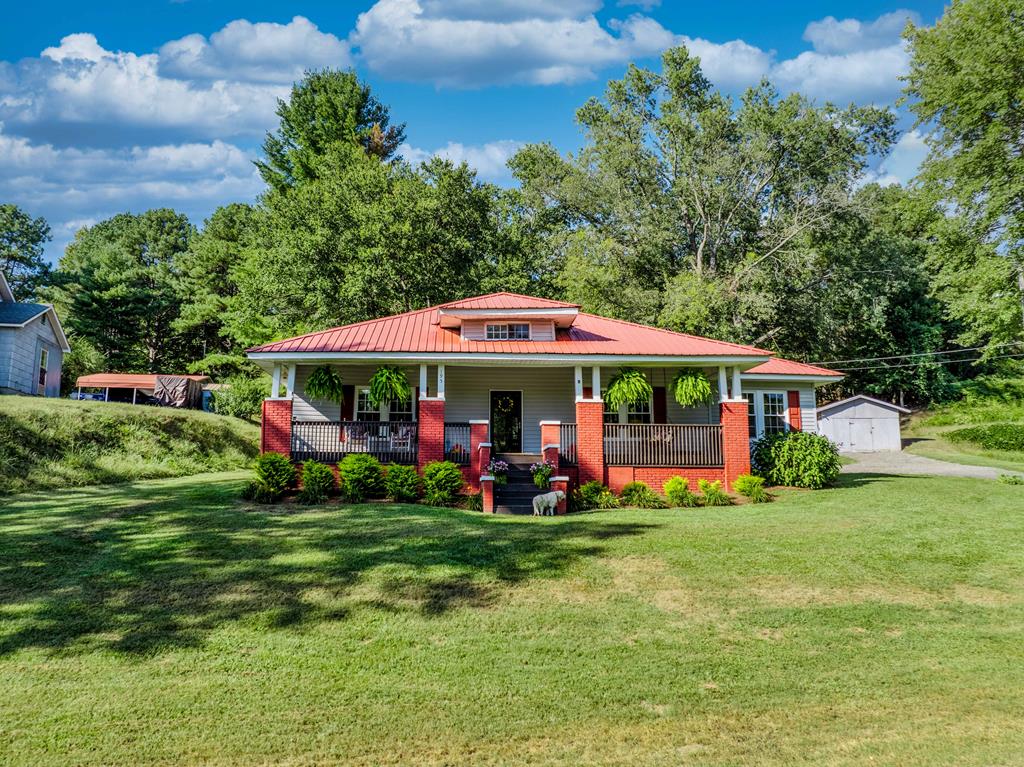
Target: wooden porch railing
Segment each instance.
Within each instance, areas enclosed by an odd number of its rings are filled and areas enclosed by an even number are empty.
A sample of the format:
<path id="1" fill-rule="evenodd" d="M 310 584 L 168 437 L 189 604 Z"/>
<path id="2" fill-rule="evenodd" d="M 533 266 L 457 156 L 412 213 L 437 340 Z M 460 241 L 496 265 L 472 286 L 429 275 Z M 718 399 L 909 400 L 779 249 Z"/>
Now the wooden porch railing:
<path id="1" fill-rule="evenodd" d="M 724 466 L 723 451 L 723 434 L 721 425 L 633 424 L 604 424 L 604 445 L 605 461 L 606 465 L 681 467 L 720 467 Z"/>
<path id="2" fill-rule="evenodd" d="M 469 465 L 471 461 L 471 425 L 467 422 L 446 422 L 444 426 L 445 460 L 453 462 L 459 465 Z"/>
<path id="3" fill-rule="evenodd" d="M 417 460 L 418 440 L 418 431 L 416 422 L 392 421 L 362 421 L 342 422 L 320 421 L 292 421 L 291 454 L 294 461 L 313 460 L 332 463 L 338 462 L 350 453 L 368 453 L 384 463 L 415 464 Z"/>
<path id="4" fill-rule="evenodd" d="M 559 427 L 560 444 L 559 455 L 559 464 L 566 466 L 577 466 L 577 425 L 574 423 L 561 423 Z"/>

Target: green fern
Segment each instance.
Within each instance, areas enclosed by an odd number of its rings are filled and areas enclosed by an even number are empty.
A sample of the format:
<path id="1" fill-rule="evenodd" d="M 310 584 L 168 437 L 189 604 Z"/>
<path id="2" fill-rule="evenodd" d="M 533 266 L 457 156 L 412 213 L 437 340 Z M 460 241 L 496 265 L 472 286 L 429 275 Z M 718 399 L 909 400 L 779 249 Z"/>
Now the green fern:
<path id="1" fill-rule="evenodd" d="M 305 386 L 305 394 L 311 398 L 335 402 L 340 404 L 344 402 L 344 394 L 342 376 L 330 366 L 320 366 L 313 371 L 307 379 Z"/>
<path id="2" fill-rule="evenodd" d="M 681 370 L 674 377 L 672 383 L 672 391 L 677 402 L 683 407 L 689 407 L 708 402 L 712 396 L 712 390 L 710 381 L 702 371 L 696 370 Z"/>
<path id="3" fill-rule="evenodd" d="M 623 367 L 612 377 L 603 398 L 610 408 L 617 409 L 626 404 L 638 405 L 644 403 L 649 402 L 653 394 L 653 390 L 644 373 L 636 368 Z"/>
<path id="4" fill-rule="evenodd" d="M 402 369 L 392 366 L 384 366 L 377 369 L 369 381 L 369 400 L 374 407 L 378 407 L 382 404 L 396 400 L 404 404 L 410 398 L 410 385 L 406 374 Z"/>

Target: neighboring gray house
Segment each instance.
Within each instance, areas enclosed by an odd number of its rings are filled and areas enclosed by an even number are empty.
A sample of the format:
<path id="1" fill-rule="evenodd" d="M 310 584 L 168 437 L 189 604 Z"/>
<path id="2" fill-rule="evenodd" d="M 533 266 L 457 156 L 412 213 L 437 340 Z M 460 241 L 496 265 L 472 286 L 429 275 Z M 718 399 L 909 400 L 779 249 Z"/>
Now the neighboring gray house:
<path id="1" fill-rule="evenodd" d="M 0 271 L 0 393 L 14 393 L 56 397 L 60 395 L 61 372 L 63 356 L 70 348 L 55 311 L 51 305 L 16 302 L 4 275 Z"/>

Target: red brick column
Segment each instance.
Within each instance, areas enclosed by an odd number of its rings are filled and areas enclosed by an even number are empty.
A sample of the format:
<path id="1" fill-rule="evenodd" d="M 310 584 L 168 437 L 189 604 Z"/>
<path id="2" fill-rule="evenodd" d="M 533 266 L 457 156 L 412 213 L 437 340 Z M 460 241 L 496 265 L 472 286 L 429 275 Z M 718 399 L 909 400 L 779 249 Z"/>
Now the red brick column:
<path id="1" fill-rule="evenodd" d="M 419 403 L 418 444 L 418 467 L 422 470 L 424 466 L 430 463 L 444 459 L 444 429 L 445 403 L 444 399 L 426 398 L 420 398 Z"/>
<path id="2" fill-rule="evenodd" d="M 580 485 L 592 480 L 604 483 L 604 447 L 603 440 L 604 426 L 603 422 L 604 404 L 600 399 L 585 399 L 576 401 L 577 437 L 577 460 Z"/>
<path id="3" fill-rule="evenodd" d="M 748 404 L 746 400 L 728 400 L 721 403 L 720 408 L 723 431 L 723 450 L 726 487 L 730 490 L 736 476 L 750 473 L 750 451 L 748 417 Z"/>
<path id="4" fill-rule="evenodd" d="M 262 405 L 261 432 L 261 453 L 274 452 L 290 457 L 291 447 L 292 399 L 265 399 Z"/>
<path id="5" fill-rule="evenodd" d="M 558 475 L 559 469 L 560 435 L 560 422 L 548 421 L 540 423 L 543 459 L 554 467 L 554 474 Z"/>
<path id="6" fill-rule="evenodd" d="M 787 391 L 788 418 L 787 418 L 791 431 L 802 431 L 802 415 L 800 407 L 800 395 L 799 391 L 793 390 Z"/>
<path id="7" fill-rule="evenodd" d="M 557 514 L 562 515 L 566 514 L 567 510 L 569 490 L 569 477 L 565 476 L 553 476 L 551 479 L 551 491 L 561 491 L 565 494 L 565 498 L 557 504 Z"/>
<path id="8" fill-rule="evenodd" d="M 494 513 L 494 508 L 493 477 L 489 475 L 483 475 L 480 480 L 480 484 L 482 496 L 482 509 L 484 513 Z"/>
<path id="9" fill-rule="evenodd" d="M 489 442 L 489 421 L 470 421 L 470 464 L 471 468 L 469 484 L 473 491 L 479 491 L 479 478 L 486 470 L 489 459 L 489 450 L 487 462 L 481 464 L 481 444 Z"/>

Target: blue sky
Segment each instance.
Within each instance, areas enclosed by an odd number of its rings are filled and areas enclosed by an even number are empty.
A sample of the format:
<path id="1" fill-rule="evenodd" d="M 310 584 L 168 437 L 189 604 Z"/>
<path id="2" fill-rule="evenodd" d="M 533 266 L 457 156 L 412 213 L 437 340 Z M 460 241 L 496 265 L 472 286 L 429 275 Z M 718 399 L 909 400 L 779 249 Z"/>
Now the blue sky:
<path id="1" fill-rule="evenodd" d="M 907 58 L 898 34 L 907 19 L 929 25 L 942 13 L 942 2 L 674 2 L 670 0 L 382 0 L 375 2 L 235 2 L 231 0 L 108 0 L 100 5 L 77 2 L 23 3 L 6 8 L 0 34 L 0 202 L 13 202 L 50 221 L 55 239 L 48 252 L 55 259 L 77 229 L 122 211 L 169 205 L 186 213 L 198 224 L 220 203 L 254 199 L 263 189 L 251 163 L 265 131 L 274 127 L 274 105 L 304 68 L 353 66 L 407 128 L 406 156 L 414 161 L 438 153 L 473 164 L 484 179 L 510 184 L 504 162 L 521 143 L 548 140 L 566 152 L 580 145 L 573 112 L 631 61 L 654 67 L 663 48 L 682 42 L 701 57 L 707 74 L 723 90 L 736 93 L 766 75 L 784 91 L 799 90 L 817 99 L 894 105 Z M 888 183 L 910 179 L 923 153 L 923 142 L 905 117 L 900 124 L 907 130 L 891 156 L 876 163 L 871 176 Z"/>

